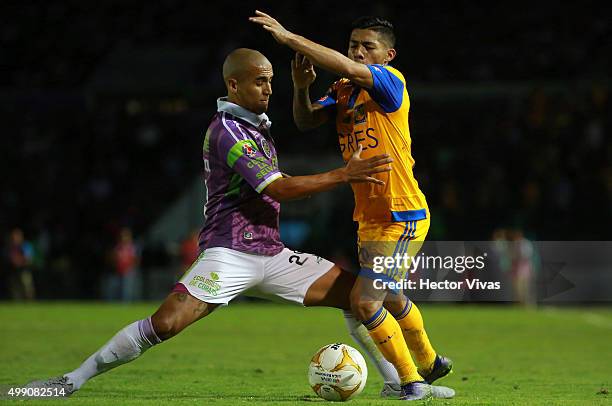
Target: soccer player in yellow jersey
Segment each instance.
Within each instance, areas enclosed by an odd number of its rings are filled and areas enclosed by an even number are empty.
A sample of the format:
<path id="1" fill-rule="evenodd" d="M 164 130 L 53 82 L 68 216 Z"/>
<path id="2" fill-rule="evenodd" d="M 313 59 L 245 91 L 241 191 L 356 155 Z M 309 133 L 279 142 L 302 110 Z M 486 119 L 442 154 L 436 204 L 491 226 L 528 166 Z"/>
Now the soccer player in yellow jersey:
<path id="1" fill-rule="evenodd" d="M 277 20 L 262 12 L 256 10 L 256 16 L 249 18 L 271 33 L 276 41 L 296 51 L 296 56 L 292 64 L 294 87 L 293 113 L 296 124 L 302 131 L 318 127 L 334 117 L 344 160 L 360 149 L 364 157 L 385 153 L 393 159 L 392 171 L 375 176 L 384 181 L 384 186 L 368 183 L 352 185 L 355 198 L 354 220 L 358 222 L 359 255 L 361 272 L 351 293 L 351 306 L 353 313 L 364 325 L 380 351 L 395 368 L 399 376 L 402 399 L 409 400 L 450 396 L 449 392 L 430 385 L 433 381 L 448 374 L 452 368 L 452 361 L 436 354 L 425 332 L 421 315 L 417 307 L 401 293 L 382 289 L 374 281 L 399 281 L 405 278 L 407 269 L 394 266 L 381 271 L 374 268 L 376 257 L 417 254 L 429 228 L 429 212 L 426 200 L 413 175 L 414 160 L 411 154 L 411 142 L 408 123 L 409 99 L 403 74 L 389 65 L 396 55 L 393 27 L 389 21 L 376 17 L 362 17 L 353 24 L 349 45 L 348 57 L 286 30 Z M 327 94 L 315 103 L 311 103 L 308 89 L 316 77 L 313 65 L 337 74 L 343 77 L 332 85 Z"/>

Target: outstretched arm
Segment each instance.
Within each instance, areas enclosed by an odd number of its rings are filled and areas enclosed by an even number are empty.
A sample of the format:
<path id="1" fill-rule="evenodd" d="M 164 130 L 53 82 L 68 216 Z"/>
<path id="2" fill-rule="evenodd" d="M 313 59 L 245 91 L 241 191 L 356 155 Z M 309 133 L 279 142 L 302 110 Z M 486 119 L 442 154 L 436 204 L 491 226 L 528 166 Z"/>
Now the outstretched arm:
<path id="1" fill-rule="evenodd" d="M 267 14 L 260 11 L 256 11 L 256 16 L 250 17 L 250 21 L 259 24 L 266 30 L 270 32 L 279 43 L 287 46 L 305 56 L 315 65 L 336 74 L 347 78 L 362 87 L 369 89 L 373 87 L 373 78 L 369 69 L 366 65 L 355 62 L 338 52 L 318 44 L 287 30 L 276 20 Z"/>
<path id="2" fill-rule="evenodd" d="M 391 169 L 389 165 L 393 160 L 385 154 L 376 156 L 366 159 L 361 159 L 360 154 L 362 150 L 361 146 L 352 156 L 345 167 L 319 174 L 306 176 L 283 177 L 276 180 L 269 184 L 263 191 L 263 192 L 277 201 L 289 200 L 303 198 L 319 192 L 327 191 L 343 183 L 354 183 L 367 182 L 384 185 L 383 181 L 372 176 L 378 173 L 389 172 Z"/>

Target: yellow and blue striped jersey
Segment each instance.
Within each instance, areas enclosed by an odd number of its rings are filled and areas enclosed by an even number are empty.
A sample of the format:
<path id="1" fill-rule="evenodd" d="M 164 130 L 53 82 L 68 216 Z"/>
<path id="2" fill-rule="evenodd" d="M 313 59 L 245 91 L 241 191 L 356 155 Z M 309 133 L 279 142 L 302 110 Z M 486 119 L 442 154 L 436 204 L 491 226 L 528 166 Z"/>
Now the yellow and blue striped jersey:
<path id="1" fill-rule="evenodd" d="M 367 65 L 373 76 L 373 89 L 361 88 L 345 78 L 337 81 L 331 86 L 326 95 L 316 102 L 323 106 L 336 109 L 336 125 L 340 147 L 344 161 L 348 161 L 359 145 L 363 146 L 362 158 L 387 153 L 393 158 L 392 171 L 374 175 L 385 182 L 384 186 L 368 183 L 352 183 L 355 200 L 354 220 L 359 222 L 380 221 L 412 221 L 427 218 L 427 202 L 413 174 L 414 160 L 411 153 L 411 140 L 408 122 L 410 102 L 403 75 L 396 69 L 387 65 Z"/>

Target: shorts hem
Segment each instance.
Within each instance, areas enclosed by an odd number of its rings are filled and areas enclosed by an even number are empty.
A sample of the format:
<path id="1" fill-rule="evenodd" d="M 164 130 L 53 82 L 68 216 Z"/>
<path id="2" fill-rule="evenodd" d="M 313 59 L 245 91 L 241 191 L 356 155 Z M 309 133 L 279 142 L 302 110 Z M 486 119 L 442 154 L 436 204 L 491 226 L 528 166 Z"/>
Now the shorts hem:
<path id="1" fill-rule="evenodd" d="M 191 291 L 189 289 L 186 285 L 181 282 L 177 282 L 174 286 L 171 292 L 186 293 L 198 300 L 211 304 L 216 304 L 223 305 L 227 306 L 233 298 L 229 300 L 217 299 L 209 297 L 203 298 Z"/>

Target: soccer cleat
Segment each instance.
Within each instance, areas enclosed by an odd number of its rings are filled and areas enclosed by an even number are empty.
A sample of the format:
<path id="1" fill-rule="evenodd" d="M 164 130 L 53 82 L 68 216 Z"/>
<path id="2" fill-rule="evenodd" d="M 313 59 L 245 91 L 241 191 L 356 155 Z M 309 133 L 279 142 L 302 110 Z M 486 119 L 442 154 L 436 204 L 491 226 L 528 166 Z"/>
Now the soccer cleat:
<path id="1" fill-rule="evenodd" d="M 455 392 L 452 388 L 430 385 L 422 381 L 420 382 L 413 382 L 401 386 L 401 392 L 399 395 L 399 400 L 424 400 L 432 398 L 447 399 L 455 397 Z M 384 390 L 388 384 L 385 384 Z M 389 393 L 388 397 L 392 397 Z M 381 391 L 381 397 L 383 394 Z"/>
<path id="2" fill-rule="evenodd" d="M 383 398 L 399 398 L 401 394 L 401 386 L 400 384 L 392 383 L 385 383 L 381 391 L 380 396 Z"/>
<path id="3" fill-rule="evenodd" d="M 405 400 L 409 401 L 416 400 L 425 400 L 430 399 L 433 397 L 431 384 L 430 385 L 423 381 L 419 382 L 412 382 L 402 385 L 401 384 L 401 389 L 400 400 Z"/>
<path id="4" fill-rule="evenodd" d="M 68 382 L 68 378 L 64 376 L 50 378 L 45 380 L 33 381 L 27 384 L 25 388 L 43 388 L 48 390 L 56 396 L 61 397 L 67 397 L 71 395 L 76 391 L 73 384 Z"/>
<path id="5" fill-rule="evenodd" d="M 429 385 L 435 381 L 445 376 L 451 372 L 453 364 L 451 359 L 438 355 L 437 354 L 432 370 L 427 374 L 422 371 L 418 371 L 419 373 Z"/>
<path id="6" fill-rule="evenodd" d="M 432 395 L 434 398 L 443 399 L 449 399 L 454 397 L 455 395 L 455 390 L 451 388 L 443 386 L 439 386 L 431 385 Z"/>

